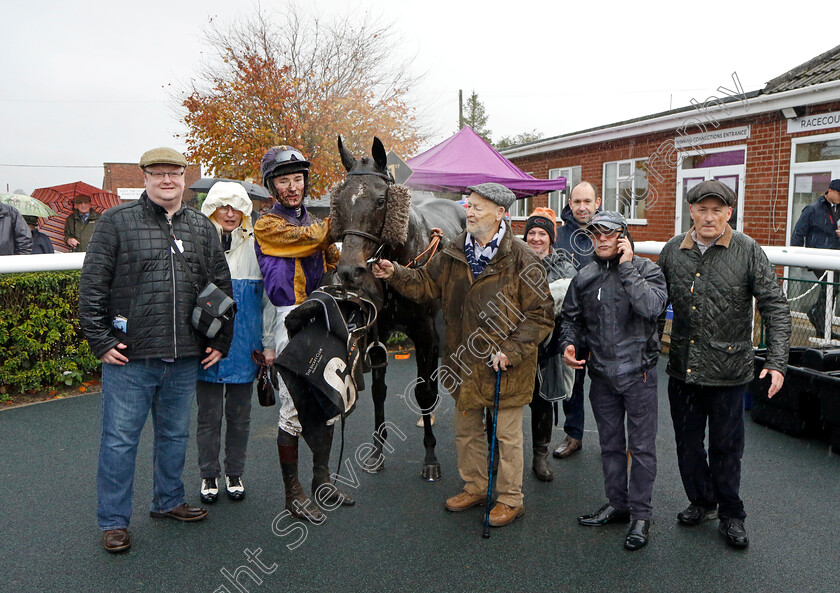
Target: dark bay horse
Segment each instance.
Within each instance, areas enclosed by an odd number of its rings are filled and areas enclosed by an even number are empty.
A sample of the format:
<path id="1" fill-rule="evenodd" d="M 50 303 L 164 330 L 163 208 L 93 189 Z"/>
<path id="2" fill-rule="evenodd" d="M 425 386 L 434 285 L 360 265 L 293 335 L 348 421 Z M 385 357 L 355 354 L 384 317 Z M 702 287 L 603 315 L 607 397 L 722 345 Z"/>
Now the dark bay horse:
<path id="1" fill-rule="evenodd" d="M 425 455 L 421 476 L 424 480 L 433 481 L 441 477 L 440 465 L 435 455 L 435 440 L 429 416 L 437 400 L 438 387 L 433 375 L 438 366 L 439 338 L 434 321 L 439 305 L 435 303 L 416 303 L 403 297 L 373 276 L 366 260 L 380 256 L 405 266 L 428 248 L 434 227 L 444 232 L 440 248 L 461 232 L 465 225 L 465 209 L 456 202 L 439 198 L 412 199 L 409 188 L 395 183 L 388 171 L 386 151 L 379 138 L 374 138 L 372 157 L 355 158 L 344 146 L 339 136 L 338 145 L 343 165 L 348 173 L 347 178 L 331 190 L 331 232 L 334 239 L 343 241 L 337 272 L 343 286 L 377 296 L 380 304 L 377 322 L 378 337 L 383 341 L 394 331 L 403 331 L 413 342 L 416 353 L 417 375 L 414 391 L 424 422 L 424 439 Z M 374 452 L 366 459 L 364 470 L 371 472 L 380 471 L 384 466 L 383 442 L 386 437 L 384 406 L 386 397 L 385 368 L 372 365 L 372 392 L 375 414 Z M 427 263 L 428 255 L 420 258 L 419 264 Z"/>

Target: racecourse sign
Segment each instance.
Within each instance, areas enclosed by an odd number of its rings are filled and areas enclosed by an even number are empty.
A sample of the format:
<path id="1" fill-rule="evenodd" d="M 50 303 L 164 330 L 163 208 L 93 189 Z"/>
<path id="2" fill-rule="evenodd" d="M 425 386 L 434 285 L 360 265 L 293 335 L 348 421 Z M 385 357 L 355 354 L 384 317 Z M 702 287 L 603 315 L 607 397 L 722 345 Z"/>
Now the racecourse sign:
<path id="1" fill-rule="evenodd" d="M 832 112 L 787 120 L 787 132 L 790 134 L 815 130 L 840 127 L 840 112 Z"/>

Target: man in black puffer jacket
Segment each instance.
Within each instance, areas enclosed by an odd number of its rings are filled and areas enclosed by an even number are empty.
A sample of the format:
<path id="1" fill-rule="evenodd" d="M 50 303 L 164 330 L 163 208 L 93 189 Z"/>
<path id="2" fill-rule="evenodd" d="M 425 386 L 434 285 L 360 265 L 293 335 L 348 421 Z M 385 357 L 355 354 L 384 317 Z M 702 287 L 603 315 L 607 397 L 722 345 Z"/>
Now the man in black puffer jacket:
<path id="1" fill-rule="evenodd" d="M 719 516 L 719 530 L 730 546 L 742 548 L 749 544 L 743 521 L 746 516 L 739 494 L 744 437 L 744 394 L 746 386 L 754 377 L 753 324 L 752 319 L 753 297 L 767 329 L 767 360 L 760 377 L 770 376 L 772 382 L 767 396 L 772 397 L 782 386 L 786 369 L 791 331 L 791 317 L 788 303 L 772 267 L 760 246 L 751 237 L 732 230 L 728 223 L 736 200 L 734 192 L 720 181 L 710 180 L 696 185 L 686 195 L 694 225 L 688 232 L 672 238 L 662 250 L 658 262 L 666 278 L 674 313 L 668 368 L 671 414 L 674 425 L 680 474 L 690 505 L 676 516 L 681 524 L 691 526 Z M 707 462 L 704 444 L 707 421 L 709 436 L 709 458 Z"/>
<path id="2" fill-rule="evenodd" d="M 195 522 L 206 517 L 206 510 L 186 504 L 181 478 L 188 440 L 191 408 L 199 363 L 207 369 L 225 356 L 232 340 L 233 321 L 226 323 L 215 338 L 208 340 L 195 331 L 190 322 L 198 293 L 208 281 L 214 283 L 229 296 L 232 291 L 229 270 L 216 231 L 208 219 L 182 203 L 186 158 L 171 148 L 156 148 L 145 153 L 141 159 L 146 190 L 139 200 L 111 208 L 102 215 L 88 247 L 80 282 L 79 312 L 81 324 L 93 353 L 102 360 L 102 433 L 97 481 L 98 503 L 97 513 L 104 549 L 113 553 L 130 548 L 129 526 L 136 454 L 142 428 L 151 410 L 154 427 L 154 494 L 149 516 Z M 170 233 L 175 240 L 199 286 L 193 285 L 174 253 Z M 200 260 L 204 258 L 209 278 L 205 278 Z"/>
<path id="3" fill-rule="evenodd" d="M 595 245 L 594 261 L 582 269 L 572 281 L 562 307 L 561 346 L 566 364 L 574 369 L 588 368 L 591 380 L 590 401 L 598 429 L 607 504 L 595 512 L 578 518 L 579 523 L 585 526 L 596 526 L 633 520 L 624 542 L 627 549 L 636 550 L 646 545 L 652 516 L 651 499 L 656 472 L 657 390 L 656 365 L 660 349 L 657 320 L 667 303 L 665 280 L 658 266 L 648 259 L 635 256 L 624 218 L 617 212 L 600 212 L 593 216 L 587 228 Z M 581 343 L 587 344 L 589 355 L 584 359 L 579 353 Z M 628 484 L 627 450 L 631 453 L 632 464 Z"/>
<path id="4" fill-rule="evenodd" d="M 840 250 L 840 179 L 835 179 L 830 182 L 828 190 L 814 202 L 804 208 L 795 226 L 790 242 L 792 246 L 802 246 L 811 248 Z M 807 313 L 810 321 L 814 326 L 818 337 L 823 336 L 825 332 L 826 303 L 827 297 L 826 285 L 819 285 L 817 300 Z M 812 270 L 819 281 L 826 270 Z M 832 331 L 834 340 L 840 337 Z"/>

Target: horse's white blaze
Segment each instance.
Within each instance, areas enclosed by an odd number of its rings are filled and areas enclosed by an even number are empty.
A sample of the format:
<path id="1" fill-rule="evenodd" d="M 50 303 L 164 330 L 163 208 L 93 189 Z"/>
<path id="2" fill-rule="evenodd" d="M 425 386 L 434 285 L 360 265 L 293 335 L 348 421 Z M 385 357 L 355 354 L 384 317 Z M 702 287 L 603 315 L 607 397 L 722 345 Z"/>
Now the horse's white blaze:
<path id="1" fill-rule="evenodd" d="M 356 193 L 352 194 L 351 199 L 351 203 L 354 207 L 357 200 L 362 194 L 364 190 L 364 187 L 360 187 Z"/>

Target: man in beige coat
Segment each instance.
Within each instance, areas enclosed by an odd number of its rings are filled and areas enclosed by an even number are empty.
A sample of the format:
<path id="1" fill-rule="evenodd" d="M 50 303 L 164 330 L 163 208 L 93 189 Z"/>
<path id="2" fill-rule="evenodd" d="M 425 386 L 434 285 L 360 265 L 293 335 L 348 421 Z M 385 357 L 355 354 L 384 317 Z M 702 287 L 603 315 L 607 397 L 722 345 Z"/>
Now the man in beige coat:
<path id="1" fill-rule="evenodd" d="M 486 501 L 488 482 L 487 441 L 484 424 L 485 409 L 493 407 L 496 371 L 502 369 L 497 433 L 499 462 L 496 486 L 498 497 L 489 517 L 490 525 L 500 528 L 524 514 L 522 486 L 523 474 L 523 408 L 531 401 L 537 362 L 537 347 L 553 329 L 553 306 L 544 274 L 535 276 L 531 272 L 542 266 L 531 249 L 520 239 L 516 238 L 504 218 L 515 197 L 510 190 L 496 183 L 485 183 L 468 188 L 466 231 L 454 239 L 423 269 L 408 269 L 384 259 L 373 266 L 374 276 L 388 281 L 401 294 L 418 301 L 440 299 L 446 327 L 446 345 L 437 375 L 438 383 L 456 399 L 455 428 L 459 472 L 465 483 L 461 492 L 446 501 L 446 510 L 458 513 Z"/>

